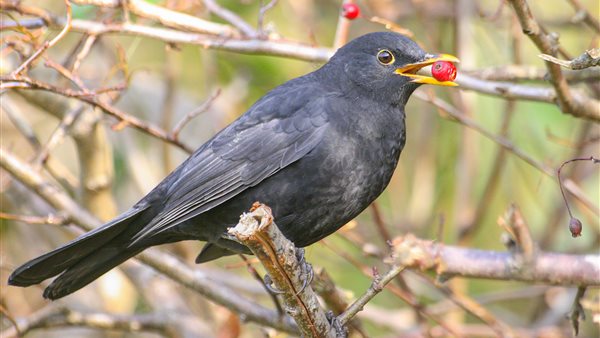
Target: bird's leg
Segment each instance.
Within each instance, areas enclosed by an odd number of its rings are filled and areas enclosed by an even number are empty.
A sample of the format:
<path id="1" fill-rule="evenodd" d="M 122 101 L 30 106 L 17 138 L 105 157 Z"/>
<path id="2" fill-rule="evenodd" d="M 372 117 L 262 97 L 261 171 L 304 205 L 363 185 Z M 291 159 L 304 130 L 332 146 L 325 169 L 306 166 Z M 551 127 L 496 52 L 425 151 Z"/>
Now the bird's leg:
<path id="1" fill-rule="evenodd" d="M 337 317 L 332 311 L 328 311 L 326 314 L 327 319 L 329 322 L 332 328 L 335 330 L 337 338 L 347 338 L 348 336 L 348 331 L 340 322 Z"/>
<path id="2" fill-rule="evenodd" d="M 296 296 L 297 295 L 303 292 L 307 286 L 311 283 L 314 278 L 314 271 L 309 263 L 305 260 L 304 255 L 304 249 L 300 248 L 297 248 L 296 253 L 296 257 L 302 270 L 302 274 L 308 277 L 304 279 L 303 284 L 300 290 L 296 292 Z M 266 274 L 263 279 L 264 284 L 266 288 L 270 293 L 275 294 L 281 294 L 285 292 L 274 287 L 273 285 L 273 281 L 270 275 Z"/>
<path id="3" fill-rule="evenodd" d="M 296 257 L 302 269 L 302 274 L 309 277 L 304 279 L 302 287 L 296 294 L 297 295 L 303 292 L 306 287 L 311 283 L 314 278 L 314 271 L 312 268 L 311 264 L 306 261 L 304 254 L 304 249 L 302 248 L 297 248 L 296 253 Z"/>

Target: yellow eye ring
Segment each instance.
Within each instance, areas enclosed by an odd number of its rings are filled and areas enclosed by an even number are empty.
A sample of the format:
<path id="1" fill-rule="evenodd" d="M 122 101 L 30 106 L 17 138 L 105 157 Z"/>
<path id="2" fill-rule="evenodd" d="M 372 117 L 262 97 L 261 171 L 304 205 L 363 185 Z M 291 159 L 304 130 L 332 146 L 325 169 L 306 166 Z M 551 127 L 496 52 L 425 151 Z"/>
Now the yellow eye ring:
<path id="1" fill-rule="evenodd" d="M 377 57 L 378 61 L 383 64 L 386 65 L 388 65 L 394 63 L 395 59 L 393 54 L 390 51 L 386 50 L 382 50 L 378 52 Z"/>

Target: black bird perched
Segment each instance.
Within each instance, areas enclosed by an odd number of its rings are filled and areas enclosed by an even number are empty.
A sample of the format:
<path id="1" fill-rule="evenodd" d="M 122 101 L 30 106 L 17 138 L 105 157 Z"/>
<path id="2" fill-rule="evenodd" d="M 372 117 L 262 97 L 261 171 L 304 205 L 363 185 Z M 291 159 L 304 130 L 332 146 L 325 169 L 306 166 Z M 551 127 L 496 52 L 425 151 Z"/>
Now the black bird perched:
<path id="1" fill-rule="evenodd" d="M 221 238 L 227 229 L 237 223 L 239 215 L 258 200 L 271 207 L 277 223 L 284 235 L 300 247 L 309 245 L 332 233 L 361 212 L 381 194 L 389 182 L 405 142 L 405 105 L 412 92 L 421 84 L 456 85 L 452 82 L 441 82 L 431 77 L 414 74 L 421 68 L 439 60 L 457 62 L 454 56 L 426 54 L 416 43 L 404 36 L 389 32 L 378 32 L 359 37 L 337 51 L 330 61 L 314 72 L 292 80 L 272 90 L 259 100 L 243 115 L 203 145 L 147 195 L 125 213 L 104 225 L 55 250 L 30 261 L 18 268 L 9 278 L 9 285 L 28 286 L 59 275 L 44 291 L 44 298 L 57 299 L 76 291 L 149 246 L 184 240 L 199 240 L 208 242 L 196 259 L 197 264 L 248 249 L 236 242 Z"/>

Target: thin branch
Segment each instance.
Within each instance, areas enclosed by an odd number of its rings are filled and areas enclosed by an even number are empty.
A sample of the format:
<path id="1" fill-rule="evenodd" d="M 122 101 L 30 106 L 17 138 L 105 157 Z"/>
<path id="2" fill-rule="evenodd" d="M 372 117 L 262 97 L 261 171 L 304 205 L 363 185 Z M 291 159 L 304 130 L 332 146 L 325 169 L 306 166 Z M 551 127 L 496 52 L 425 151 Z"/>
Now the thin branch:
<path id="1" fill-rule="evenodd" d="M 584 21 L 590 28 L 594 30 L 596 34 L 600 34 L 600 23 L 597 18 L 590 14 L 590 12 L 585 9 L 580 3 L 579 0 L 567 0 L 576 11 L 576 16 L 582 16 Z"/>
<path id="2" fill-rule="evenodd" d="M 545 62 L 551 77 L 551 81 L 556 91 L 557 100 L 559 106 L 563 112 L 574 116 L 600 120 L 600 112 L 597 108 L 597 104 L 591 108 L 594 113 L 590 114 L 590 108 L 585 104 L 576 100 L 573 96 L 566 80 L 562 73 L 559 65 L 551 62 Z M 526 1 L 527 0 L 508 0 L 512 6 L 518 18 L 523 31 L 532 41 L 542 53 L 554 56 L 558 48 L 558 42 L 549 35 L 545 33 L 534 18 Z"/>
<path id="3" fill-rule="evenodd" d="M 315 290 L 323 300 L 329 309 L 332 311 L 334 315 L 338 315 L 344 312 L 348 308 L 347 296 L 340 290 L 336 286 L 330 276 L 325 269 L 319 268 L 315 274 L 315 281 L 311 284 Z M 347 323 L 350 327 L 350 335 L 352 335 L 352 331 L 354 330 L 359 333 L 362 337 L 369 337 L 364 331 L 362 323 L 359 318 L 355 316 Z"/>
<path id="4" fill-rule="evenodd" d="M 436 315 L 431 313 L 419 303 L 413 295 L 398 287 L 393 284 L 388 284 L 386 287 L 387 290 L 399 299 L 403 301 L 413 309 L 418 311 L 425 317 L 436 323 L 446 331 L 451 336 L 457 337 L 460 336 L 454 328 Z M 330 246 L 326 240 L 321 240 L 321 243 L 334 252 L 349 262 L 354 266 L 365 276 L 369 278 L 376 278 L 373 269 L 366 266 L 367 265 L 362 264 L 344 251 L 340 251 L 334 250 L 332 246 Z M 349 240 L 350 244 L 357 245 L 355 242 Z M 345 239 L 345 236 L 341 237 Z"/>
<path id="5" fill-rule="evenodd" d="M 68 130 L 77 120 L 81 115 L 84 110 L 83 106 L 79 106 L 67 113 L 56 128 L 46 143 L 38 152 L 33 162 L 34 167 L 40 167 L 47 162 L 51 151 L 58 145 L 63 141 L 68 132 Z"/>
<path id="6" fill-rule="evenodd" d="M 337 318 L 341 325 L 345 325 L 347 323 L 359 312 L 363 309 L 365 305 L 384 289 L 386 285 L 400 273 L 405 270 L 406 266 L 402 264 L 395 264 L 382 276 L 375 276 L 370 286 L 364 294 L 357 299 L 341 314 Z"/>
<path id="7" fill-rule="evenodd" d="M 201 105 L 184 116 L 173 128 L 170 134 L 172 138 L 176 140 L 179 138 L 179 134 L 184 127 L 189 122 L 195 117 L 201 114 L 209 109 L 216 98 L 220 95 L 221 91 L 220 89 L 217 89 L 213 95 L 212 95 L 204 102 Z"/>
<path id="8" fill-rule="evenodd" d="M 454 118 L 457 122 L 475 130 L 487 138 L 491 140 L 524 161 L 548 176 L 554 178 L 555 176 L 554 170 L 549 166 L 537 160 L 514 145 L 511 141 L 504 137 L 495 135 L 483 127 L 474 120 L 466 116 L 456 108 L 445 101 L 438 98 L 430 96 L 425 93 L 420 92 L 416 92 L 412 95 L 421 100 L 428 102 L 432 104 Z M 573 194 L 577 198 L 591 211 L 595 214 L 600 216 L 600 209 L 582 193 L 578 189 L 573 181 L 569 180 L 565 182 L 565 189 Z"/>
<path id="9" fill-rule="evenodd" d="M 126 23 L 118 24 L 107 24 L 91 21 L 74 19 L 72 29 L 79 32 L 98 35 L 111 33 L 116 34 L 132 35 L 153 38 L 169 43 L 181 43 L 198 45 L 208 49 L 213 49 L 222 50 L 245 54 L 262 54 L 294 58 L 302 60 L 317 62 L 323 62 L 327 61 L 334 51 L 327 48 L 320 48 L 281 39 L 275 40 L 248 39 L 230 38 L 225 39 L 203 34 L 179 31 L 167 28 L 151 27 L 142 25 Z M 56 23 L 60 24 L 61 20 L 57 19 Z"/>
<path id="10" fill-rule="evenodd" d="M 68 223 L 68 219 L 64 216 L 59 214 L 51 214 L 45 217 L 41 216 L 18 215 L 2 212 L 0 212 L 0 219 L 15 221 L 31 224 L 48 225 L 64 225 Z"/>
<path id="11" fill-rule="evenodd" d="M 125 3 L 127 10 L 141 17 L 152 19 L 158 21 L 165 26 L 177 29 L 184 31 L 188 31 L 211 34 L 223 37 L 231 37 L 240 35 L 232 26 L 212 22 L 190 15 L 171 10 L 142 0 L 127 0 Z M 82 5 L 95 5 L 101 7 L 117 7 L 122 3 L 118 0 L 71 0 L 75 3 Z"/>
<path id="12" fill-rule="evenodd" d="M 579 332 L 579 323 L 580 319 L 585 321 L 585 313 L 583 308 L 581 304 L 581 300 L 585 294 L 587 287 L 585 286 L 578 287 L 576 295 L 573 301 L 573 305 L 568 317 L 570 319 L 573 330 L 574 336 L 577 336 Z"/>
<path id="13" fill-rule="evenodd" d="M 117 315 L 105 313 L 85 313 L 72 310 L 62 306 L 53 306 L 51 305 L 39 311 L 25 319 L 18 319 L 17 325 L 4 332 L 2 337 L 11 338 L 21 337 L 29 332 L 40 329 L 58 328 L 65 327 L 83 327 L 104 330 L 115 330 L 129 332 L 156 332 L 168 337 L 175 338 L 182 337 L 173 326 L 177 320 L 168 316 L 153 314 L 121 315 Z"/>
<path id="14" fill-rule="evenodd" d="M 466 74 L 459 74 L 456 80 L 461 88 L 508 99 L 528 100 L 541 102 L 554 103 L 559 99 L 555 88 L 551 88 L 539 86 L 533 86 L 518 84 L 507 82 L 485 81 Z M 587 96 L 583 92 L 573 91 L 571 95 L 572 100 L 577 104 L 580 109 L 578 116 L 595 121 L 600 121 L 600 110 L 596 109 L 600 105 L 600 101 Z"/>
<path id="15" fill-rule="evenodd" d="M 538 55 L 539 57 L 546 61 L 554 63 L 566 68 L 573 70 L 581 70 L 587 68 L 596 66 L 600 66 L 600 48 L 595 48 L 586 51 L 576 58 L 567 61 L 561 60 L 551 55 L 545 54 Z"/>
<path id="16" fill-rule="evenodd" d="M 547 69 L 535 66 L 526 65 L 522 65 L 504 64 L 506 65 L 495 66 L 471 70 L 462 70 L 462 74 L 466 74 L 481 80 L 492 81 L 507 81 L 511 82 L 526 81 L 547 81 Z M 576 71 L 565 70 L 564 74 L 568 82 L 583 82 L 600 81 L 600 68 L 595 67 Z"/>
<path id="17" fill-rule="evenodd" d="M 66 22 L 64 26 L 57 36 L 50 41 L 46 41 L 41 47 L 16 69 L 11 73 L 11 77 L 15 77 L 19 75 L 29 67 L 31 63 L 41 56 L 43 52 L 50 48 L 60 41 L 71 29 L 72 18 L 72 14 L 71 5 L 69 0 L 65 0 L 65 3 L 67 11 L 67 17 Z"/>
<path id="18" fill-rule="evenodd" d="M 219 5 L 216 1 L 212 0 L 203 0 L 204 4 L 208 10 L 222 19 L 228 22 L 238 29 L 242 34 L 249 38 L 257 38 L 258 34 L 256 30 L 240 17 L 236 13 L 232 12 L 225 8 Z"/>
<path id="19" fill-rule="evenodd" d="M 261 0 L 261 5 L 258 16 L 257 23 L 257 29 L 259 36 L 264 37 L 265 37 L 264 28 L 264 18 L 267 12 L 271 9 L 277 4 L 278 0 L 270 0 L 269 3 L 263 6 Z"/>
<path id="20" fill-rule="evenodd" d="M 18 81 L 8 82 L 1 82 L 0 88 L 5 89 L 10 88 L 33 89 L 42 90 L 68 97 L 76 98 L 95 107 L 98 107 L 106 113 L 118 119 L 120 123 L 119 127 L 131 126 L 150 135 L 163 140 L 176 146 L 189 153 L 194 152 L 191 148 L 174 138 L 168 133 L 162 129 L 146 122 L 132 115 L 130 115 L 115 107 L 98 97 L 96 92 L 92 91 L 76 91 L 61 88 L 33 79 L 21 76 Z"/>
<path id="21" fill-rule="evenodd" d="M 527 266 L 517 264 L 512 253 L 481 250 L 450 246 L 428 240 L 421 240 L 409 234 L 395 239 L 393 244 L 395 251 L 402 254 L 395 260 L 399 264 L 403 264 L 411 268 L 426 270 L 434 270 L 438 275 L 505 280 L 514 280 L 567 286 L 578 285 L 600 286 L 600 255 L 573 255 L 538 251 L 532 262 Z"/>

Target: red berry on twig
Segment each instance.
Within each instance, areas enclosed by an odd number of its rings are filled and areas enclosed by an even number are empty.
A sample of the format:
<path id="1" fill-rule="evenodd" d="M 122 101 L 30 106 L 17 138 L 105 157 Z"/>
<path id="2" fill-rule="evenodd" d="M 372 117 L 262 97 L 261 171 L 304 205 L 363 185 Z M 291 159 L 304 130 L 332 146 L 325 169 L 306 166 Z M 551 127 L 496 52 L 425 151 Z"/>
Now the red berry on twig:
<path id="1" fill-rule="evenodd" d="M 432 67 L 432 74 L 435 79 L 439 81 L 452 81 L 456 78 L 457 70 L 453 63 L 446 61 L 436 61 Z"/>
<path id="2" fill-rule="evenodd" d="M 360 15 L 360 9 L 358 5 L 351 3 L 345 3 L 344 5 L 343 3 L 341 15 L 346 18 L 350 20 L 352 20 L 356 18 Z"/>

